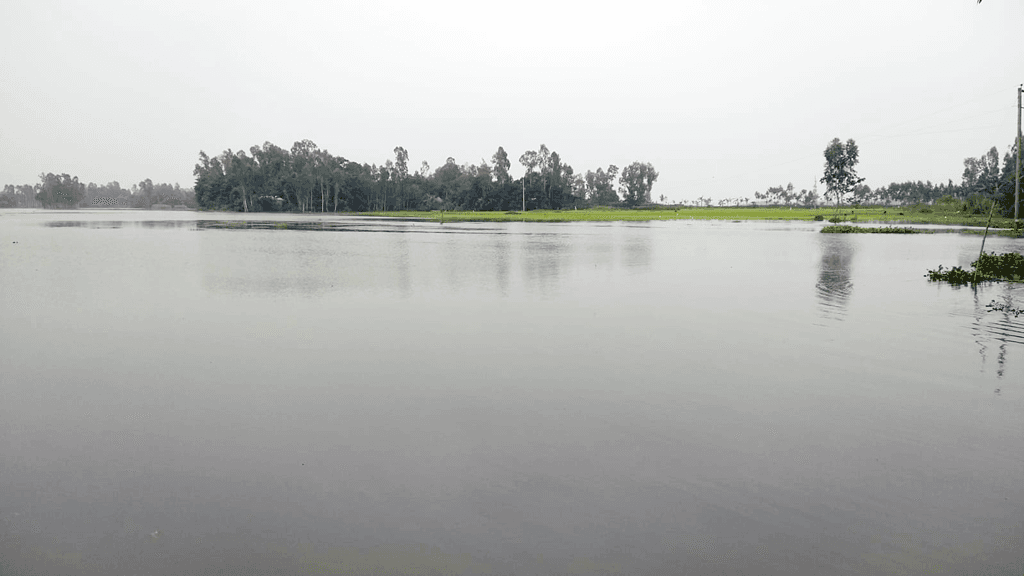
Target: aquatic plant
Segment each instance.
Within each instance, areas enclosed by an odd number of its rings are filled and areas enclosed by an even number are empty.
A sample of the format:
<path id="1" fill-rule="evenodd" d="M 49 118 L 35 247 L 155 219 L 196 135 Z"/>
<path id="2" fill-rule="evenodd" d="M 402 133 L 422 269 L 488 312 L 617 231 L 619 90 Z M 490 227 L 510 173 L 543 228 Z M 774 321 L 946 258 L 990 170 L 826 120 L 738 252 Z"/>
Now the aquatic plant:
<path id="1" fill-rule="evenodd" d="M 985 306 L 991 311 L 1003 311 L 1018 317 L 1024 312 L 1024 309 L 1017 308 L 1007 303 L 998 303 L 994 300 Z"/>
<path id="2" fill-rule="evenodd" d="M 942 265 L 939 265 L 937 269 L 928 271 L 926 275 L 930 281 L 944 281 L 954 285 L 964 285 L 972 282 L 974 277 L 974 273 L 963 269 L 959 266 L 954 266 L 953 268 L 944 270 Z"/>
<path id="3" fill-rule="evenodd" d="M 1024 280 L 1024 256 L 1014 252 L 1001 254 L 992 253 L 983 253 L 971 264 L 972 270 L 965 270 L 958 266 L 944 270 L 941 265 L 935 270 L 929 270 L 926 275 L 930 281 L 944 281 L 954 285 L 974 284 L 979 282 L 1004 281 L 1020 282 Z"/>
<path id="4" fill-rule="evenodd" d="M 1024 256 L 1014 252 L 1011 252 L 1000 255 L 993 253 L 984 253 L 972 264 L 975 268 L 980 276 L 990 277 L 1014 281 L 1024 281 Z"/>
<path id="5" fill-rule="evenodd" d="M 869 233 L 892 234 L 909 234 L 928 233 L 927 231 L 906 227 L 865 227 L 849 225 L 830 225 L 822 228 L 820 233 Z"/>

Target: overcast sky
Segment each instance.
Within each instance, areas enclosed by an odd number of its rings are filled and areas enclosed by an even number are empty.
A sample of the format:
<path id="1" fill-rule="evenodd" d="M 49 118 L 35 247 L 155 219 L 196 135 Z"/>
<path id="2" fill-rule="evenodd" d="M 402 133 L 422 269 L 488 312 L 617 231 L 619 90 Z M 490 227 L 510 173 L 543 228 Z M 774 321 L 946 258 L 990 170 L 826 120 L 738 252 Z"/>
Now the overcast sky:
<path id="1" fill-rule="evenodd" d="M 652 194 L 674 200 L 746 196 L 786 182 L 808 190 L 821 175 L 824 149 L 833 137 L 856 139 L 861 151 L 860 173 L 872 187 L 905 180 L 959 181 L 964 157 L 981 155 L 994 145 L 1004 154 L 1016 133 L 1016 86 L 1024 80 L 1024 0 L 775 0 L 722 0 L 694 2 L 434 2 L 395 0 L 376 8 L 369 2 L 286 1 L 273 2 L 93 0 L 74 2 L 8 0 L 0 3 L 0 184 L 36 183 L 41 172 L 69 173 L 86 182 L 118 181 L 125 187 L 147 178 L 189 186 L 200 149 L 212 155 L 269 141 L 286 148 L 303 138 L 352 161 L 382 164 L 397 145 L 407 148 L 412 168 L 426 160 L 435 169 L 451 155 L 459 163 L 480 163 L 503 145 L 520 175 L 519 155 L 545 144 L 578 172 L 640 160 L 652 163 L 661 174 Z"/>

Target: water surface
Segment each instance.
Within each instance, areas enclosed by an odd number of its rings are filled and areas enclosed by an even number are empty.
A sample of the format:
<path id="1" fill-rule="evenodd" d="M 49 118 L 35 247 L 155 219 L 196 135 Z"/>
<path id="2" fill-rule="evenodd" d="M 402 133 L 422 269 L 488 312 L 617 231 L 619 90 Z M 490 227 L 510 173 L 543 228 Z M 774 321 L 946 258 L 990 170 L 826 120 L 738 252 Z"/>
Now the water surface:
<path id="1" fill-rule="evenodd" d="M 58 574 L 450 573 L 1021 574 L 1024 556 L 1024 319 L 985 308 L 993 300 L 1024 308 L 1024 288 L 1007 284 L 957 289 L 925 280 L 927 268 L 971 263 L 981 239 L 957 235 L 821 235 L 818 223 L 730 222 L 532 223 L 438 223 L 320 216 L 80 211 L 0 211 L 0 572 Z M 988 238 L 991 250 L 1022 250 L 1021 240 Z"/>

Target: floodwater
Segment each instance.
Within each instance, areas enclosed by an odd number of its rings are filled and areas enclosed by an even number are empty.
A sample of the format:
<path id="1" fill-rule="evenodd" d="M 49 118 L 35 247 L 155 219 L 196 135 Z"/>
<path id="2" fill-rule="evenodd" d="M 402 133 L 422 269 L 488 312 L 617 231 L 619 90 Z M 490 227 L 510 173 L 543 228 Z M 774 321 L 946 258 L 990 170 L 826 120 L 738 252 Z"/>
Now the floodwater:
<path id="1" fill-rule="evenodd" d="M 820 223 L 720 222 L 447 224 L 334 217 L 109 211 L 0 213 L 0 574 L 158 575 L 199 574 L 1007 574 L 1024 573 L 1024 318 L 985 307 L 992 302 L 1024 308 L 1023 286 L 1002 284 L 956 289 L 923 278 L 929 267 L 970 264 L 982 239 L 972 235 L 821 235 Z M 1023 241 L 989 237 L 987 249 L 1024 250 Z"/>

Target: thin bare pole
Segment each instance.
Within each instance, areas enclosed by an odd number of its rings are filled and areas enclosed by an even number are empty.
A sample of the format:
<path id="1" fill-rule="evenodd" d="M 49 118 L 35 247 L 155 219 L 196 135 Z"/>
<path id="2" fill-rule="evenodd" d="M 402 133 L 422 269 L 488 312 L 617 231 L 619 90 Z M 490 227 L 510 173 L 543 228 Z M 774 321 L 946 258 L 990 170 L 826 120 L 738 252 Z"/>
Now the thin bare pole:
<path id="1" fill-rule="evenodd" d="M 1018 218 L 1019 218 L 1021 167 L 1021 149 L 1024 144 L 1022 140 L 1021 122 L 1022 104 L 1022 92 L 1024 92 L 1024 85 L 1018 86 L 1017 123 L 1017 150 L 1016 169 L 1014 217 L 1014 228 L 1017 229 L 1019 225 Z"/>
<path id="2" fill-rule="evenodd" d="M 984 254 L 984 247 L 988 231 L 990 226 L 996 203 L 995 199 L 995 195 L 993 195 L 992 204 L 982 243 L 980 252 L 979 253 L 978 264 L 981 264 L 981 260 Z M 978 267 L 976 265 L 973 283 L 977 284 Z M 998 186 L 996 186 L 994 191 L 998 192 Z"/>

